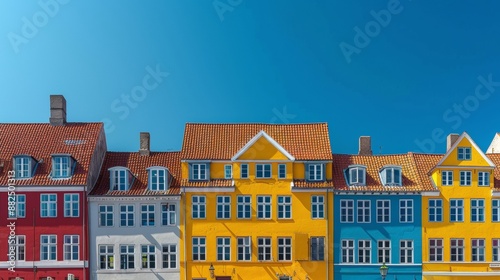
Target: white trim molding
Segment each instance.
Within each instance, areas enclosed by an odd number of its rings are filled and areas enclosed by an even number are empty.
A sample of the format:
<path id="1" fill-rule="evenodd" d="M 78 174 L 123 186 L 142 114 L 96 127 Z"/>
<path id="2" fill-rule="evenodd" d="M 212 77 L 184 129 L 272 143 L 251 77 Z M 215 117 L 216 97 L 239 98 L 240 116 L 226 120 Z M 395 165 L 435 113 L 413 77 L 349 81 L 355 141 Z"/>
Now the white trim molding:
<path id="1" fill-rule="evenodd" d="M 16 192 L 22 193 L 27 192 L 77 192 L 81 192 L 86 191 L 86 186 L 16 186 Z M 1 186 L 0 188 L 0 192 L 8 192 L 7 186 Z"/>
<path id="2" fill-rule="evenodd" d="M 198 193 L 203 192 L 201 193 L 208 192 L 233 192 L 235 191 L 235 187 L 182 187 L 186 193 Z"/>
<path id="3" fill-rule="evenodd" d="M 253 137 L 250 141 L 231 158 L 232 161 L 235 161 L 245 152 L 252 146 L 262 137 L 263 137 L 267 140 L 276 148 L 290 160 L 293 161 L 296 159 L 289 153 L 271 137 L 264 131 L 262 129 L 258 134 Z"/>

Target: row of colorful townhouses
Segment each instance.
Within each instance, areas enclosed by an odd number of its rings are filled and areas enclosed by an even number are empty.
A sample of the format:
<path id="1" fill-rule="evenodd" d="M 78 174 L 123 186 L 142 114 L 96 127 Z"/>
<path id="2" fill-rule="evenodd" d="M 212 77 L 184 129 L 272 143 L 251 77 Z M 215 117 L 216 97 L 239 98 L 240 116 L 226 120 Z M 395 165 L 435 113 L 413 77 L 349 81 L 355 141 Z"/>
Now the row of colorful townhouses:
<path id="1" fill-rule="evenodd" d="M 72 123 L 66 121 L 66 100 L 59 94 L 50 97 L 50 123 L 0 124 L 0 280 L 69 280 L 126 279 L 237 280 L 276 279 L 280 280 L 373 279 L 406 279 L 500 279 L 500 166 L 500 134 L 496 135 L 485 154 L 466 133 L 448 135 L 445 154 L 410 153 L 391 155 L 372 155 L 370 137 L 359 138 L 359 154 L 332 154 L 327 124 L 186 124 L 181 152 L 151 152 L 149 133 L 140 133 L 139 152 L 111 152 L 107 150 L 103 123 Z"/>

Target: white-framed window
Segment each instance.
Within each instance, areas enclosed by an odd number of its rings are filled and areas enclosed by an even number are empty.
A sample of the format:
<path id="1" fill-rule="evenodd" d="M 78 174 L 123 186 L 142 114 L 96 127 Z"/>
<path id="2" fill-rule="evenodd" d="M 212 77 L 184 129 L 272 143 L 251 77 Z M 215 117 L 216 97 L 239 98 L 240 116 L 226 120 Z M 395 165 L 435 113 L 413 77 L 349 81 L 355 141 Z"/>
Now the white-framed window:
<path id="1" fill-rule="evenodd" d="M 369 200 L 358 200 L 357 203 L 357 222 L 360 223 L 370 223 L 371 221 L 371 208 L 370 210 L 371 201 Z"/>
<path id="2" fill-rule="evenodd" d="M 488 172 L 487 172 L 482 171 L 478 172 L 478 185 L 481 186 L 489 186 L 490 184 L 490 173 Z"/>
<path id="3" fill-rule="evenodd" d="M 271 196 L 269 195 L 264 195 L 262 196 L 257 196 L 257 218 L 262 219 L 271 219 Z"/>
<path id="4" fill-rule="evenodd" d="M 256 164 L 256 178 L 271 178 L 272 174 L 271 169 L 271 164 Z"/>
<path id="5" fill-rule="evenodd" d="M 457 151 L 458 160 L 471 160 L 471 148 L 469 147 L 459 147 L 458 146 Z"/>
<path id="6" fill-rule="evenodd" d="M 141 264 L 142 262 L 141 268 L 156 268 L 156 261 L 155 246 L 153 245 L 141 245 Z"/>
<path id="7" fill-rule="evenodd" d="M 402 171 L 401 167 L 397 166 L 387 166 L 389 167 L 384 167 L 381 171 L 381 180 L 385 186 L 401 186 L 402 184 Z"/>
<path id="8" fill-rule="evenodd" d="M 113 191 L 127 191 L 129 188 L 131 184 L 132 177 L 130 173 L 126 168 L 120 167 L 114 167 L 109 169 L 110 173 L 110 190 Z"/>
<path id="9" fill-rule="evenodd" d="M 248 164 L 241 164 L 240 169 L 241 167 L 240 174 L 240 178 L 243 179 L 247 179 L 249 175 L 248 166 Z"/>
<path id="10" fill-rule="evenodd" d="M 105 227 L 109 227 L 113 226 L 114 214 L 114 209 L 113 205 L 99 205 L 99 226 Z"/>
<path id="11" fill-rule="evenodd" d="M 230 237 L 217 237 L 217 260 L 220 261 L 230 261 L 231 257 L 231 246 Z"/>
<path id="12" fill-rule="evenodd" d="M 59 155 L 55 156 L 52 156 L 52 167 L 53 165 L 52 176 L 54 178 L 68 178 L 72 176 L 72 173 L 73 161 L 71 157 L 67 155 Z"/>
<path id="13" fill-rule="evenodd" d="M 471 184 L 471 171 L 460 171 L 460 186 L 470 186 Z"/>
<path id="14" fill-rule="evenodd" d="M 500 199 L 492 199 L 492 221 L 495 222 L 500 222 Z"/>
<path id="15" fill-rule="evenodd" d="M 443 239 L 429 239 L 429 261 L 432 262 L 439 262 L 443 261 Z"/>
<path id="16" fill-rule="evenodd" d="M 353 165 L 348 167 L 348 172 L 347 177 L 349 186 L 364 186 L 366 183 L 366 167 L 364 166 L 357 165 Z"/>
<path id="17" fill-rule="evenodd" d="M 411 199 L 400 199 L 399 202 L 399 211 L 400 209 L 399 215 L 399 219 L 400 223 L 413 223 L 413 200 Z"/>
<path id="18" fill-rule="evenodd" d="M 110 270 L 114 269 L 114 246 L 112 245 L 99 245 L 99 268 L 103 270 Z"/>
<path id="19" fill-rule="evenodd" d="M 247 236 L 248 237 L 238 237 L 237 240 L 237 244 L 238 248 L 237 257 L 238 261 L 250 261 L 251 259 L 251 237 Z"/>
<path id="20" fill-rule="evenodd" d="M 377 241 L 378 247 L 377 253 L 378 257 L 378 263 L 390 263 L 391 261 L 390 254 L 391 250 L 390 245 L 390 240 L 379 240 Z"/>
<path id="21" fill-rule="evenodd" d="M 258 239 L 257 237 L 258 247 L 258 260 L 261 261 L 270 261 L 272 260 L 271 247 L 271 238 L 267 237 L 259 237 Z"/>
<path id="22" fill-rule="evenodd" d="M 135 222 L 135 209 L 134 205 L 120 205 L 120 226 L 125 227 L 131 227 L 135 225 L 134 220 Z"/>
<path id="23" fill-rule="evenodd" d="M 79 256 L 79 235 L 64 235 L 64 260 L 71 261 L 77 261 L 80 259 Z"/>
<path id="24" fill-rule="evenodd" d="M 286 171 L 286 164 L 279 164 L 278 167 L 278 178 L 281 179 L 286 179 L 287 172 Z"/>
<path id="25" fill-rule="evenodd" d="M 464 206 L 463 199 L 450 199 L 450 222 L 463 222 L 463 211 Z"/>
<path id="26" fill-rule="evenodd" d="M 15 202 L 15 211 L 11 211 L 10 208 L 8 212 L 8 217 L 11 218 L 25 218 L 26 210 L 26 196 L 23 194 L 17 194 L 14 196 L 9 196 L 8 199 L 10 203 Z"/>
<path id="27" fill-rule="evenodd" d="M 41 235 L 40 238 L 40 260 L 43 261 L 48 261 L 57 260 L 57 241 L 56 243 L 57 238 L 56 235 Z"/>
<path id="28" fill-rule="evenodd" d="M 228 164 L 224 166 L 224 178 L 227 179 L 231 179 L 233 177 L 232 170 L 232 165 L 230 164 Z"/>
<path id="29" fill-rule="evenodd" d="M 472 245 L 471 247 L 472 259 L 471 257 L 472 262 L 484 262 L 485 260 L 485 239 L 472 239 L 471 241 Z"/>
<path id="30" fill-rule="evenodd" d="M 203 195 L 193 195 L 192 198 L 192 218 L 195 219 L 205 219 L 206 217 L 206 197 Z"/>
<path id="31" fill-rule="evenodd" d="M 492 241 L 492 260 L 495 262 L 500 262 L 500 239 L 496 238 L 493 238 Z"/>
<path id="32" fill-rule="evenodd" d="M 33 158 L 29 156 L 15 156 L 14 158 L 15 178 L 19 179 L 32 177 L 32 173 L 33 165 Z"/>
<path id="33" fill-rule="evenodd" d="M 167 244 L 162 246 L 162 268 L 166 268 L 173 269 L 177 268 L 177 246 L 174 244 Z"/>
<path id="34" fill-rule="evenodd" d="M 167 190 L 168 186 L 167 185 L 168 173 L 165 168 L 150 168 L 149 170 L 148 168 L 149 177 L 148 175 L 149 183 L 149 189 L 152 191 L 163 191 Z"/>
<path id="35" fill-rule="evenodd" d="M 126 244 L 128 245 L 120 245 L 120 269 L 125 269 L 123 270 L 130 269 L 135 269 L 135 249 L 134 245 L 130 245 Z"/>
<path id="36" fill-rule="evenodd" d="M 290 237 L 279 237 L 278 240 L 278 261 L 291 261 L 292 259 L 292 238 Z"/>
<path id="37" fill-rule="evenodd" d="M 323 219 L 324 217 L 324 203 L 325 205 L 324 196 L 322 195 L 312 195 L 311 198 L 311 215 L 313 219 Z"/>
<path id="38" fill-rule="evenodd" d="M 204 237 L 193 237 L 192 240 L 192 260 L 195 261 L 204 261 L 206 258 L 206 238 Z"/>
<path id="39" fill-rule="evenodd" d="M 277 197 L 278 203 L 278 219 L 291 219 L 292 211 L 292 200 L 291 196 L 279 196 Z"/>
<path id="40" fill-rule="evenodd" d="M 471 222 L 484 222 L 484 199 L 471 199 Z"/>
<path id="41" fill-rule="evenodd" d="M 340 202 L 340 213 L 341 217 L 340 222 L 343 223 L 353 223 L 354 221 L 354 201 L 349 199 L 341 199 Z"/>
<path id="42" fill-rule="evenodd" d="M 377 200 L 376 203 L 377 219 L 377 223 L 389 223 L 390 221 L 390 201 L 388 200 Z"/>
<path id="43" fill-rule="evenodd" d="M 442 220 L 442 199 L 429 199 L 428 202 L 428 214 L 429 214 L 428 218 L 429 222 L 441 222 Z"/>
<path id="44" fill-rule="evenodd" d="M 169 203 L 165 204 L 161 204 L 161 214 L 162 226 L 167 226 L 176 225 L 176 204 L 172 203 Z"/>
<path id="45" fill-rule="evenodd" d="M 79 194 L 64 194 L 64 216 L 67 217 L 79 217 Z"/>
<path id="46" fill-rule="evenodd" d="M 345 239 L 341 240 L 341 263 L 354 263 L 354 240 L 350 240 Z"/>
<path id="47" fill-rule="evenodd" d="M 26 253 L 26 245 L 25 236 L 23 235 L 16 235 L 15 238 L 15 243 L 13 244 L 9 244 L 9 248 L 10 246 L 14 246 L 15 247 L 15 251 L 16 261 L 25 261 Z"/>
<path id="48" fill-rule="evenodd" d="M 313 261 L 324 261 L 324 256 L 325 238 L 323 237 L 311 237 L 310 240 L 310 249 L 311 255 L 310 260 Z"/>
<path id="49" fill-rule="evenodd" d="M 442 171 L 442 185 L 445 186 L 452 186 L 453 184 L 453 171 Z"/>
<path id="50" fill-rule="evenodd" d="M 307 175 L 306 177 L 307 181 L 320 181 L 324 180 L 324 164 L 322 163 L 308 163 L 307 165 L 306 163 Z"/>
<path id="51" fill-rule="evenodd" d="M 408 264 L 413 263 L 413 251 L 414 253 L 413 244 L 414 244 L 413 240 L 401 240 L 400 243 L 400 263 L 406 263 Z"/>
<path id="52" fill-rule="evenodd" d="M 190 175 L 191 175 L 190 179 L 193 180 L 208 180 L 209 178 L 209 172 L 208 163 L 192 163 L 190 166 L 191 170 Z"/>
<path id="53" fill-rule="evenodd" d="M 57 217 L 57 195 L 55 194 L 41 194 L 41 217 Z"/>
<path id="54" fill-rule="evenodd" d="M 216 215 L 218 219 L 230 219 L 231 217 L 231 197 L 229 196 L 217 196 L 217 215 Z"/>
<path id="55" fill-rule="evenodd" d="M 250 219 L 251 217 L 251 196 L 249 195 L 238 195 L 237 198 L 237 218 L 240 219 Z"/>
<path id="56" fill-rule="evenodd" d="M 371 241 L 369 240 L 358 240 L 358 263 L 363 263 L 367 264 L 371 263 Z"/>
<path id="57" fill-rule="evenodd" d="M 450 242 L 450 261 L 457 262 L 462 262 L 464 259 L 464 239 L 451 239 Z"/>
<path id="58" fill-rule="evenodd" d="M 155 205 L 153 204 L 145 204 L 141 205 L 141 226 L 155 226 Z"/>

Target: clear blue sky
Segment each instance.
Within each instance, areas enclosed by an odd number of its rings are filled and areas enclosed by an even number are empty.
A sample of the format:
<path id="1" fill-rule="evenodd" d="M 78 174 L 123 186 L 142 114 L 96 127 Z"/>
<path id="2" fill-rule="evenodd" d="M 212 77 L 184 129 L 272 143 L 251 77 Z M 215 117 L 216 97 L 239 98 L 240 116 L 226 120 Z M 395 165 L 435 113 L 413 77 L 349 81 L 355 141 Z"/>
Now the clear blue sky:
<path id="1" fill-rule="evenodd" d="M 56 0 L 26 1 L 5 0 L 0 2 L 0 91 L 1 101 L 0 122 L 47 122 L 49 117 L 49 94 L 64 94 L 68 103 L 68 122 L 106 121 L 108 148 L 114 151 L 137 151 L 139 131 L 150 131 L 152 150 L 179 150 L 185 122 L 266 122 L 283 123 L 328 122 L 333 151 L 337 153 L 356 153 L 359 135 L 371 135 L 374 153 L 397 153 L 410 151 L 445 152 L 444 136 L 418 144 L 435 134 L 467 131 L 484 151 L 500 127 L 500 115 L 496 109 L 500 101 L 500 32 L 499 1 L 306 1 L 260 1 L 238 0 L 196 1 L 136 1 Z"/>

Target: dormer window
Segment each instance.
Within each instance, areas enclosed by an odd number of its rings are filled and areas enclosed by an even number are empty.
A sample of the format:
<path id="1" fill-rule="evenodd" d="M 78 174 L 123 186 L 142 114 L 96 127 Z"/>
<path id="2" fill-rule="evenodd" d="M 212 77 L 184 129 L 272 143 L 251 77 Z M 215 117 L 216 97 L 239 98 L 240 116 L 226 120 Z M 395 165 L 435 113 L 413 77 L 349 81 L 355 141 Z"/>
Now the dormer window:
<path id="1" fill-rule="evenodd" d="M 35 172 L 36 167 L 38 162 L 33 158 L 34 157 L 24 155 L 14 156 L 15 177 L 18 178 L 28 178 L 32 177 Z"/>
<path id="2" fill-rule="evenodd" d="M 127 191 L 130 187 L 130 186 L 133 181 L 133 176 L 129 170 L 127 168 L 123 167 L 114 167 L 109 169 L 110 173 L 110 190 L 113 191 L 117 190 L 120 191 Z"/>
<path id="3" fill-rule="evenodd" d="M 168 189 L 168 171 L 166 168 L 162 167 L 151 167 L 147 169 L 148 171 L 148 181 L 149 181 L 148 185 L 150 190 L 155 191 L 164 191 Z"/>
<path id="4" fill-rule="evenodd" d="M 72 176 L 76 162 L 71 156 L 67 155 L 53 155 L 52 158 L 52 177 L 55 178 L 68 178 Z"/>
<path id="5" fill-rule="evenodd" d="M 366 166 L 360 165 L 350 165 L 346 171 L 346 176 L 347 182 L 349 186 L 362 186 L 366 185 Z"/>
<path id="6" fill-rule="evenodd" d="M 384 186 L 400 186 L 402 185 L 402 181 L 401 174 L 402 176 L 401 168 L 400 166 L 385 166 L 380 172 L 381 181 Z"/>
<path id="7" fill-rule="evenodd" d="M 193 180 L 208 180 L 209 176 L 209 163 L 191 163 L 190 166 L 190 179 Z"/>
<path id="8" fill-rule="evenodd" d="M 307 181 L 321 181 L 325 180 L 324 168 L 324 164 L 322 163 L 309 163 L 307 164 L 306 165 L 306 177 Z"/>
<path id="9" fill-rule="evenodd" d="M 458 147 L 457 150 L 458 160 L 471 160 L 471 148 L 469 147 Z"/>

